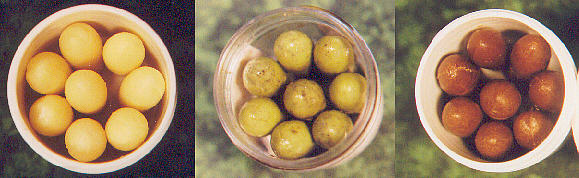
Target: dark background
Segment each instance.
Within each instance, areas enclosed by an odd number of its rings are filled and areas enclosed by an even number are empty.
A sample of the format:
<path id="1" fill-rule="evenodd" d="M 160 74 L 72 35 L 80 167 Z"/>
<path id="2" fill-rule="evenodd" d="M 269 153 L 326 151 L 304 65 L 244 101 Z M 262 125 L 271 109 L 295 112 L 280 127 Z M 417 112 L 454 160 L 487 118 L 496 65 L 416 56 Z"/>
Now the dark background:
<path id="1" fill-rule="evenodd" d="M 439 149 L 424 131 L 417 112 L 414 97 L 414 84 L 420 60 L 433 37 L 449 23 L 453 20 L 474 11 L 493 8 L 498 8 L 516 11 L 535 19 L 554 32 L 568 48 L 571 55 L 575 57 L 575 65 L 579 64 L 579 4 L 578 0 L 546 0 L 542 1 L 530 0 L 510 0 L 506 1 L 494 0 L 451 0 L 434 1 L 412 0 L 396 0 L 396 112 L 396 176 L 403 177 L 576 177 L 579 173 L 579 157 L 571 133 L 558 151 L 539 163 L 519 171 L 508 173 L 488 173 L 471 169 L 455 161 Z"/>
<path id="2" fill-rule="evenodd" d="M 6 93 L 6 81 L 11 61 L 20 43 L 31 29 L 43 19 L 60 10 L 80 4 L 105 4 L 126 10 L 134 14 L 150 25 L 163 40 L 173 60 L 177 79 L 177 104 L 173 120 L 167 132 L 161 141 L 151 152 L 136 163 L 126 168 L 104 175 L 111 176 L 157 176 L 194 175 L 194 166 L 193 159 L 194 155 L 193 120 L 193 100 L 194 86 L 193 81 L 194 65 L 193 61 L 194 27 L 194 12 L 193 1 L 162 1 L 154 3 L 139 1 L 108 1 L 104 2 L 94 1 L 71 1 L 59 2 L 37 1 L 12 1 L 0 0 L 0 77 L 2 81 L 0 85 L 0 177 L 40 176 L 63 177 L 77 176 L 82 175 L 53 165 L 43 159 L 26 144 L 15 127 L 8 108 Z"/>

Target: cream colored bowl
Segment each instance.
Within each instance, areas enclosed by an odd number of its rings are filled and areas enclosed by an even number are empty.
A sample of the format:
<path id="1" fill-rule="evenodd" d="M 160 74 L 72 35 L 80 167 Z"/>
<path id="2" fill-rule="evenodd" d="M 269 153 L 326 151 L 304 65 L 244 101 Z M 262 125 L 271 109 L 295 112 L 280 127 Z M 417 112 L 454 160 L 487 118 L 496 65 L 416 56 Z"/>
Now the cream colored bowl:
<path id="1" fill-rule="evenodd" d="M 10 111 L 17 129 L 28 145 L 43 158 L 53 164 L 75 172 L 94 174 L 112 172 L 133 164 L 150 152 L 160 141 L 167 130 L 172 120 L 176 102 L 176 84 L 175 73 L 171 57 L 162 40 L 152 28 L 145 22 L 129 12 L 114 7 L 102 5 L 81 5 L 59 11 L 49 16 L 34 27 L 27 35 L 18 47 L 11 64 L 7 84 L 7 94 Z M 144 65 L 156 65 L 158 70 L 162 73 L 166 83 L 166 90 L 162 100 L 158 105 L 153 118 L 148 118 L 150 130 L 145 142 L 135 150 L 129 152 L 110 160 L 86 163 L 77 161 L 65 153 L 59 153 L 42 141 L 43 136 L 38 135 L 31 127 L 28 118 L 28 108 L 32 101 L 28 98 L 39 94 L 30 94 L 35 91 L 30 90 L 25 78 L 26 67 L 31 57 L 40 52 L 49 51 L 60 53 L 58 49 L 58 39 L 60 34 L 66 26 L 75 22 L 84 22 L 89 24 L 97 30 L 103 39 L 103 43 L 112 34 L 123 31 L 129 31 L 141 37 L 147 51 Z M 103 74 L 103 78 L 113 82 L 107 83 L 109 87 L 109 95 L 117 95 L 110 88 L 115 88 L 123 77 Z M 114 149 L 109 144 L 107 150 Z M 74 119 L 79 119 L 78 114 Z M 112 111 L 101 111 L 105 113 Z"/>
<path id="2" fill-rule="evenodd" d="M 422 57 L 418 71 L 415 86 L 415 96 L 418 113 L 423 126 L 434 143 L 445 153 L 453 159 L 462 164 L 474 169 L 490 172 L 511 172 L 526 168 L 539 162 L 555 152 L 563 142 L 570 131 L 570 125 L 575 113 L 576 108 L 575 104 L 577 88 L 576 76 L 577 70 L 570 54 L 565 46 L 557 36 L 539 22 L 523 14 L 511 11 L 498 9 L 490 9 L 471 13 L 454 20 L 438 32 Z M 482 159 L 467 148 L 462 138 L 454 135 L 443 127 L 439 113 L 439 101 L 443 93 L 438 84 L 435 75 L 437 66 L 445 55 L 465 50 L 465 40 L 472 31 L 484 27 L 490 27 L 500 31 L 511 30 L 516 30 L 532 34 L 539 34 L 549 43 L 552 55 L 547 69 L 563 73 L 565 84 L 564 104 L 558 119 L 551 133 L 538 147 L 517 158 L 502 162 L 491 162 Z M 483 69 L 483 73 L 490 78 L 505 78 L 499 73 Z"/>

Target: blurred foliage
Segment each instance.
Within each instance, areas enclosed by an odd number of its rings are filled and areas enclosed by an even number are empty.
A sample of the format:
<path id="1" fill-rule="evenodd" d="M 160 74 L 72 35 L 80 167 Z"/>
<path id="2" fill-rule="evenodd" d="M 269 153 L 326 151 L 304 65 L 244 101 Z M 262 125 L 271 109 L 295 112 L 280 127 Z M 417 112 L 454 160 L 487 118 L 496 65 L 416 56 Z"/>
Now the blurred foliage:
<path id="1" fill-rule="evenodd" d="M 388 0 L 374 1 L 370 0 L 358 1 L 336 0 L 292 1 L 275 0 L 271 1 L 265 0 L 235 1 L 221 0 L 203 0 L 196 1 L 195 8 L 196 37 L 195 50 L 195 84 L 196 88 L 195 97 L 195 156 L 196 176 L 203 177 L 292 177 L 330 177 L 364 177 L 393 176 L 394 168 L 394 72 L 394 0 Z M 332 169 L 303 173 L 289 173 L 270 169 L 247 157 L 233 145 L 221 126 L 213 103 L 212 86 L 213 75 L 221 51 L 236 30 L 252 18 L 267 11 L 283 7 L 299 6 L 302 5 L 313 5 L 332 11 L 349 23 L 361 34 L 372 51 L 379 67 L 384 96 L 384 115 L 378 135 L 373 142 L 362 154 L 348 162 Z"/>
<path id="2" fill-rule="evenodd" d="M 396 174 L 401 177 L 471 177 L 476 176 L 487 177 L 491 176 L 496 177 L 569 177 L 576 176 L 579 172 L 579 163 L 577 159 L 577 151 L 571 138 L 567 140 L 560 150 L 538 164 L 516 172 L 501 174 L 480 172 L 469 168 L 460 164 L 444 154 L 430 139 L 425 132 L 420 122 L 416 109 L 414 97 L 414 82 L 421 57 L 437 32 L 454 19 L 473 11 L 492 8 L 508 9 L 523 13 L 537 20 L 555 33 L 569 49 L 572 56 L 579 57 L 579 8 L 577 1 L 567 0 L 538 1 L 526 0 L 505 1 L 495 0 L 464 0 L 452 1 L 448 0 L 438 1 L 406 0 L 396 0 L 396 111 Z M 576 59 L 575 65 L 579 64 Z"/>
<path id="3" fill-rule="evenodd" d="M 19 134 L 10 115 L 6 93 L 6 81 L 13 56 L 21 42 L 34 26 L 50 15 L 60 10 L 80 4 L 105 4 L 126 10 L 134 14 L 149 24 L 162 39 L 173 59 L 178 82 L 178 103 L 171 126 L 159 144 L 146 156 L 137 163 L 108 175 L 115 177 L 120 175 L 145 176 L 174 175 L 178 174 L 189 175 L 193 174 L 193 147 L 192 134 L 193 114 L 189 109 L 192 108 L 193 86 L 192 74 L 194 69 L 191 58 L 193 49 L 193 5 L 178 1 L 150 2 L 132 0 L 119 2 L 105 2 L 93 0 L 80 0 L 55 2 L 0 0 L 0 7 L 0 75 L 4 82 L 0 82 L 0 177 L 69 177 L 82 175 L 53 165 L 45 160 L 32 150 Z"/>

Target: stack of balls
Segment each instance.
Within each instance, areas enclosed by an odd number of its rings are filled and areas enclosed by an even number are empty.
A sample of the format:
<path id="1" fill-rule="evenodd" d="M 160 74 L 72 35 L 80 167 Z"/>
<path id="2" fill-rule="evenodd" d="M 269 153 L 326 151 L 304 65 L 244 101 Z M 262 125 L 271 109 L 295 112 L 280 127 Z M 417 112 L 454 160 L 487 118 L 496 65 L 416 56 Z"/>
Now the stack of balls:
<path id="1" fill-rule="evenodd" d="M 535 148 L 549 135 L 560 112 L 563 103 L 564 85 L 563 79 L 560 73 L 546 70 L 551 57 L 551 50 L 549 45 L 541 36 L 534 34 L 524 34 L 505 36 L 499 31 L 489 28 L 482 28 L 472 32 L 467 42 L 466 50 L 467 54 L 452 54 L 445 56 L 438 67 L 436 76 L 440 87 L 446 94 L 450 95 L 449 101 L 445 103 L 442 113 L 442 125 L 450 132 L 457 136 L 465 138 L 465 142 L 470 143 L 474 140 L 475 151 L 486 159 L 496 161 L 504 160 L 519 154 L 517 150 L 527 151 Z M 503 79 L 489 79 L 482 73 L 480 67 L 501 72 L 507 77 Z"/>
<path id="2" fill-rule="evenodd" d="M 103 46 L 101 37 L 94 28 L 85 23 L 75 23 L 66 27 L 60 35 L 58 42 L 62 56 L 54 52 L 42 52 L 32 57 L 27 65 L 26 74 L 26 79 L 31 89 L 43 95 L 32 104 L 29 111 L 29 121 L 31 126 L 38 134 L 49 137 L 64 135 L 66 148 L 71 157 L 82 162 L 90 162 L 95 160 L 103 154 L 108 143 L 120 151 L 130 151 L 139 147 L 147 137 L 149 129 L 147 120 L 142 113 L 148 110 L 159 103 L 165 93 L 165 82 L 163 76 L 156 68 L 141 66 L 145 58 L 145 48 L 142 41 L 137 35 L 127 32 L 120 32 L 108 38 Z M 104 128 L 98 121 L 88 117 L 75 119 L 75 115 L 81 115 L 90 116 L 100 112 L 107 102 L 107 84 L 100 75 L 107 70 L 123 78 L 118 93 L 118 101 L 123 106 L 116 106 L 116 110 L 109 117 Z M 103 63 L 107 67 L 103 70 Z"/>
<path id="3" fill-rule="evenodd" d="M 271 134 L 270 145 L 276 156 L 283 159 L 296 159 L 306 156 L 311 153 L 316 145 L 324 149 L 329 149 L 339 143 L 353 129 L 352 115 L 360 113 L 366 101 L 367 82 L 364 76 L 353 72 L 356 68 L 353 51 L 350 43 L 341 36 L 324 36 L 315 43 L 303 32 L 292 30 L 280 34 L 275 41 L 273 50 L 276 60 L 266 57 L 259 57 L 251 60 L 245 65 L 242 76 L 245 89 L 254 96 L 243 105 L 238 115 L 238 120 L 241 127 L 248 135 L 256 137 L 263 137 Z M 328 97 L 330 102 L 326 101 Z"/>

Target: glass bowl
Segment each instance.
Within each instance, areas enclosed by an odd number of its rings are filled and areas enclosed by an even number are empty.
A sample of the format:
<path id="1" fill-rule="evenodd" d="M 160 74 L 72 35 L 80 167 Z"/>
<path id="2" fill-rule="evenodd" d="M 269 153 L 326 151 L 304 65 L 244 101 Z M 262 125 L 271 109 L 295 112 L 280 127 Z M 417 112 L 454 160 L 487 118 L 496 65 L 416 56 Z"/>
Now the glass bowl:
<path id="1" fill-rule="evenodd" d="M 362 152 L 375 136 L 379 127 L 382 117 L 382 95 L 379 78 L 379 74 L 376 62 L 370 50 L 362 38 L 355 29 L 331 12 L 320 8 L 308 6 L 306 7 L 297 7 L 283 8 L 267 12 L 249 21 L 236 32 L 222 51 L 214 76 L 214 87 L 213 91 L 216 108 L 223 128 L 235 146 L 249 157 L 263 164 L 276 169 L 300 171 L 315 170 L 333 167 L 350 159 Z M 253 96 L 244 89 L 241 74 L 246 61 L 259 56 L 273 57 L 273 45 L 276 38 L 281 33 L 290 30 L 299 30 L 307 34 L 314 42 L 323 36 L 328 34 L 339 35 L 345 38 L 352 44 L 356 62 L 362 73 L 367 79 L 367 98 L 365 106 L 355 121 L 353 130 L 340 143 L 328 150 L 313 157 L 307 157 L 295 160 L 286 160 L 276 157 L 271 148 L 269 142 L 270 136 L 259 138 L 250 136 L 244 133 L 237 121 L 237 115 L 242 105 Z"/>

